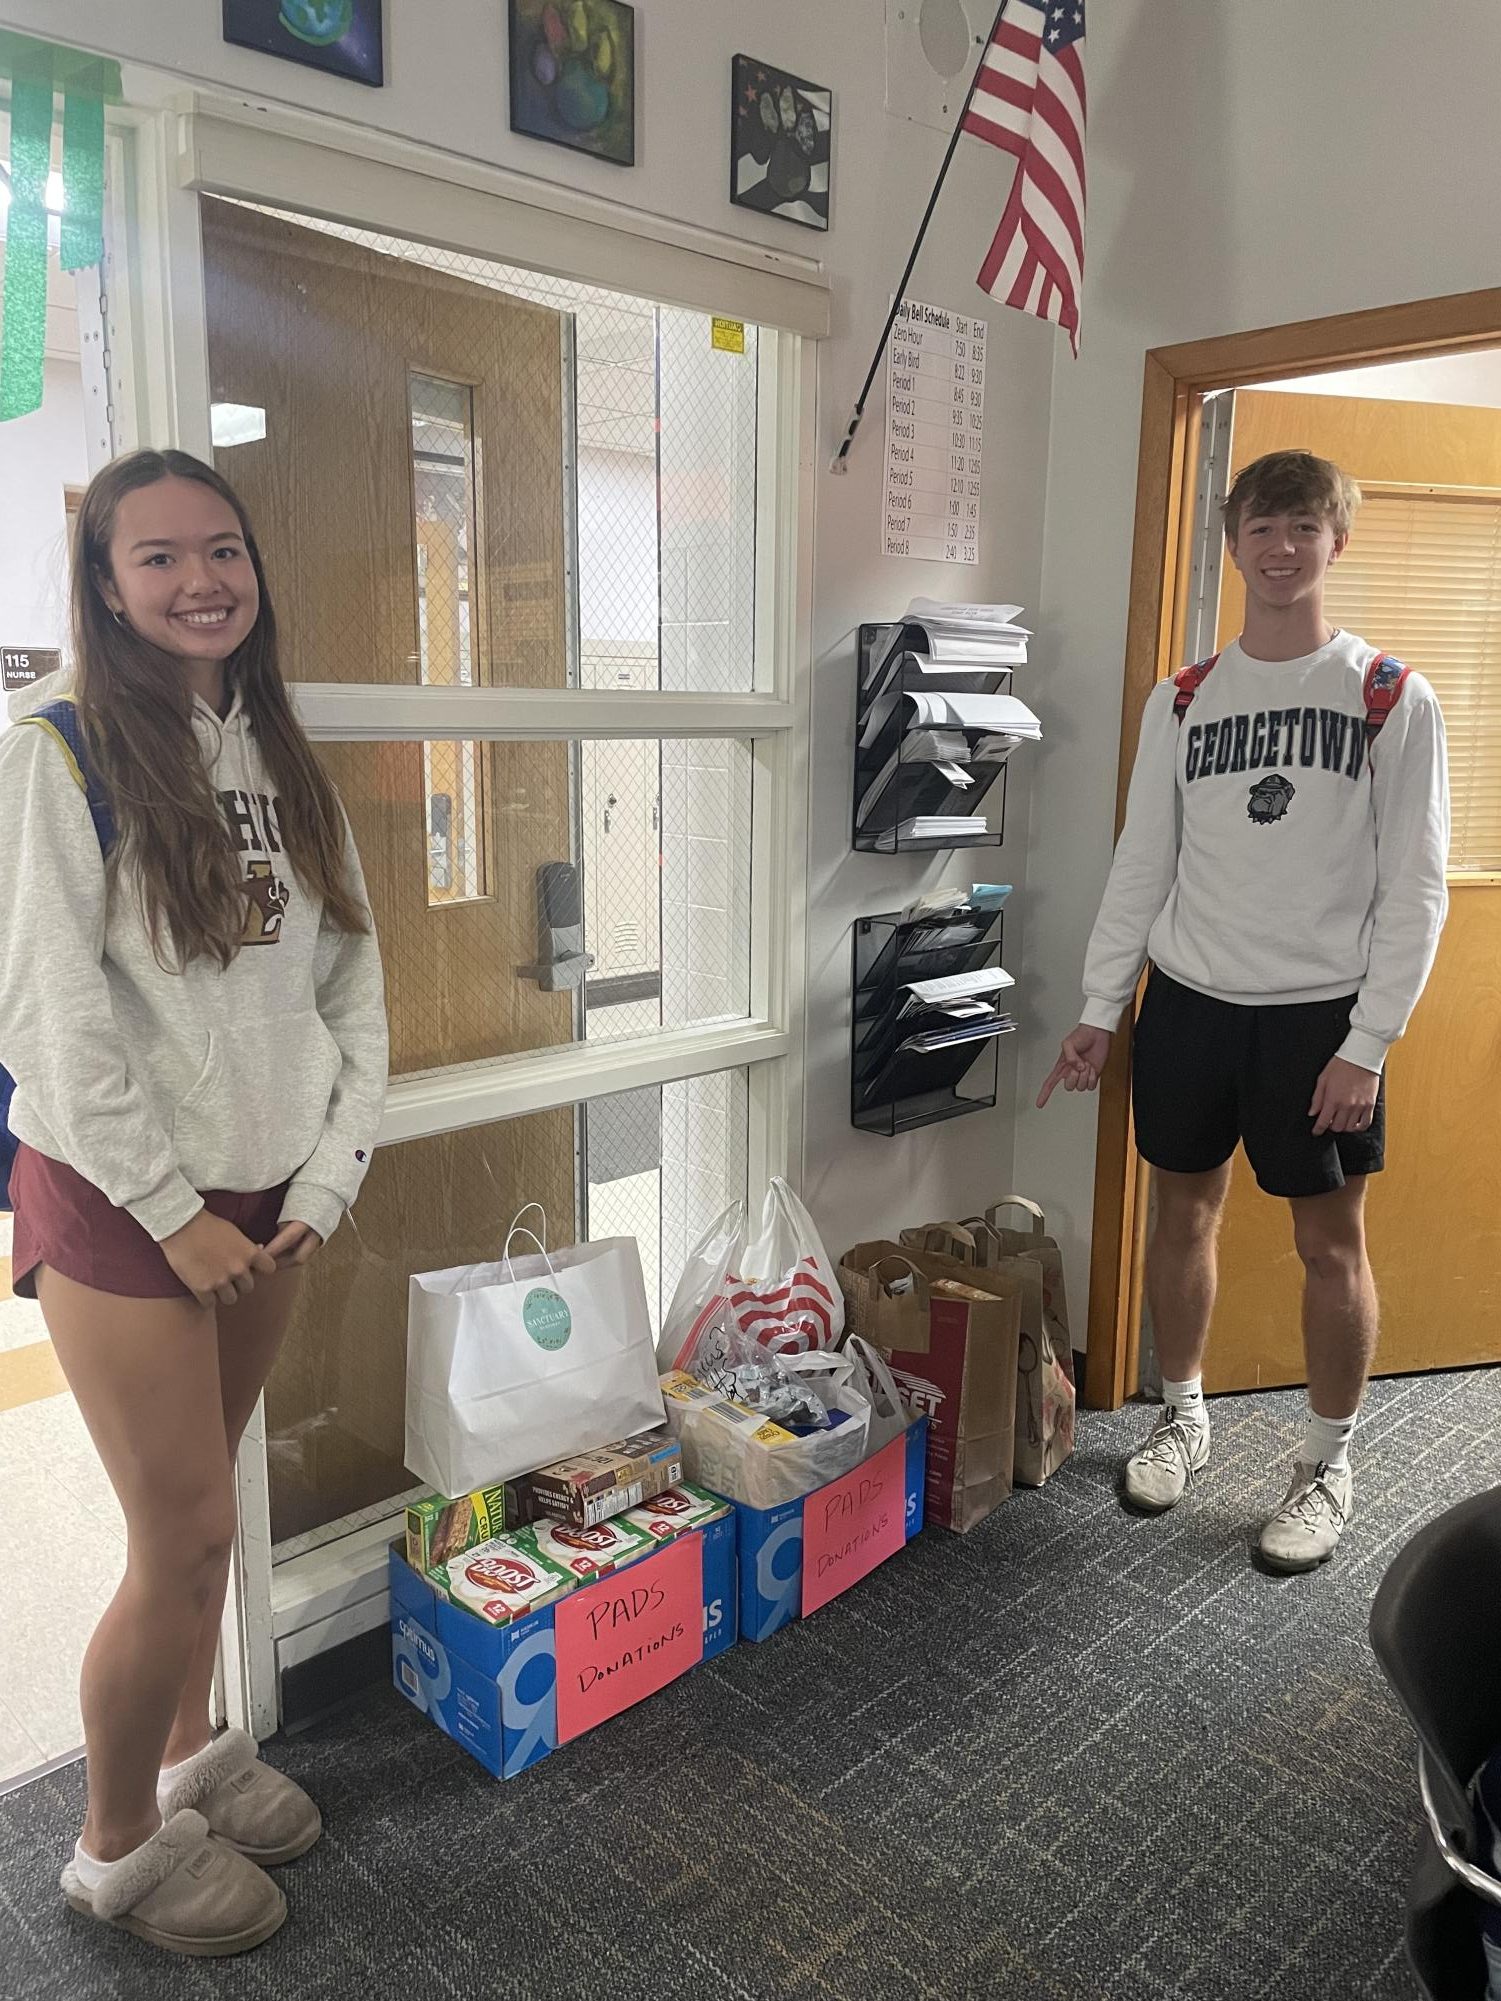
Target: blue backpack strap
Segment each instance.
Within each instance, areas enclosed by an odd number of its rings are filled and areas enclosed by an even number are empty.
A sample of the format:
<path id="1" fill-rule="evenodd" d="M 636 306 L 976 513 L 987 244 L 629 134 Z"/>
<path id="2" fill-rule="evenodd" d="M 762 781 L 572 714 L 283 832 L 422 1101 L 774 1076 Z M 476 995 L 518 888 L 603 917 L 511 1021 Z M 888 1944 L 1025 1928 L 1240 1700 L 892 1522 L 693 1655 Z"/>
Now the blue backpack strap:
<path id="1" fill-rule="evenodd" d="M 1364 680 L 1365 734 L 1368 753 L 1400 697 L 1411 669 L 1391 655 L 1383 653 L 1378 655 L 1368 669 Z"/>
<path id="2" fill-rule="evenodd" d="M 1204 660 L 1184 668 L 1175 677 L 1174 717 L 1180 728 L 1188 710 L 1204 681 L 1213 670 L 1220 656 L 1216 653 Z"/>
<path id="3" fill-rule="evenodd" d="M 116 827 L 109 803 L 89 758 L 86 741 L 76 706 L 71 698 L 61 698 L 17 720 L 18 724 L 31 724 L 46 730 L 56 741 L 78 786 L 85 794 L 103 856 L 108 857 L 116 841 Z"/>

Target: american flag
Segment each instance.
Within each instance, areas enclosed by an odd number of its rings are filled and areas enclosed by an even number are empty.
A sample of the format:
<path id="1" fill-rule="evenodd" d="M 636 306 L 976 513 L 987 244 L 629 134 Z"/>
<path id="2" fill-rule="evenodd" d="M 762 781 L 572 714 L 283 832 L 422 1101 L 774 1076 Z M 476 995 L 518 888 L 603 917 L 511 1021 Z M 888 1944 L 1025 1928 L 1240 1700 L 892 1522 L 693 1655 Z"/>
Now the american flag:
<path id="1" fill-rule="evenodd" d="M 1066 328 L 1077 355 L 1084 254 L 1086 93 L 1084 72 L 1085 0 L 1010 0 L 983 55 L 964 129 L 1016 157 L 1019 163 L 1001 222 L 978 279 L 981 288 L 997 300 Z"/>

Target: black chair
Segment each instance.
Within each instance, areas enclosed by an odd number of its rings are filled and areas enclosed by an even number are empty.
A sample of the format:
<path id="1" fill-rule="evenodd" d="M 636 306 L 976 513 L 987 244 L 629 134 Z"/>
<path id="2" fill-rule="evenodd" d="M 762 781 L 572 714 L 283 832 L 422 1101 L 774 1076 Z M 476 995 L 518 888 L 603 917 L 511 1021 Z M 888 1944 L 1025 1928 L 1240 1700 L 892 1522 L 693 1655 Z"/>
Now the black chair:
<path id="1" fill-rule="evenodd" d="M 1501 1488 L 1494 1488 L 1454 1507 L 1416 1534 L 1392 1563 L 1377 1592 L 1370 1613 L 1370 1635 L 1376 1658 L 1419 1736 L 1418 1783 L 1427 1825 L 1408 1898 L 1406 1933 L 1408 1960 L 1431 2001 L 1484 2001 L 1486 1978 L 1481 1932 L 1486 1913 L 1501 1906 L 1501 1887 L 1482 1848 L 1467 1787 L 1477 1769 L 1501 1744 Z"/>

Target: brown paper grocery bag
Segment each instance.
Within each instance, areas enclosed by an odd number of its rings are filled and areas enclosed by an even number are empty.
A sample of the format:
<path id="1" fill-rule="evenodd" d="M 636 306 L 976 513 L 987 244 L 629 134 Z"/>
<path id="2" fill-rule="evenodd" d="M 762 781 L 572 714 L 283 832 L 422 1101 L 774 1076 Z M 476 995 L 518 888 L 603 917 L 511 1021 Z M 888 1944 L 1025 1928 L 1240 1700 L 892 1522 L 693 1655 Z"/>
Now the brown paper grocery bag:
<path id="1" fill-rule="evenodd" d="M 1011 1491 L 1015 1439 L 1022 1285 L 1016 1277 L 879 1240 L 854 1246 L 840 1261 L 838 1276 L 847 1303 L 847 1330 L 868 1340 L 887 1357 L 908 1404 L 930 1417 L 926 1503 L 929 1520 L 963 1533 L 988 1515 Z"/>
<path id="2" fill-rule="evenodd" d="M 1007 1197 L 980 1218 L 940 1223 L 901 1233 L 904 1246 L 954 1258 L 978 1268 L 1013 1272 L 1023 1286 L 1022 1298 L 1014 1476 L 1016 1485 L 1039 1486 L 1073 1453 L 1076 1402 L 1061 1255 L 1055 1242 L 1046 1235 L 1044 1212 L 1027 1198 Z M 998 1220 L 1010 1208 L 1018 1208 L 1028 1217 L 1028 1228 L 1010 1230 Z"/>

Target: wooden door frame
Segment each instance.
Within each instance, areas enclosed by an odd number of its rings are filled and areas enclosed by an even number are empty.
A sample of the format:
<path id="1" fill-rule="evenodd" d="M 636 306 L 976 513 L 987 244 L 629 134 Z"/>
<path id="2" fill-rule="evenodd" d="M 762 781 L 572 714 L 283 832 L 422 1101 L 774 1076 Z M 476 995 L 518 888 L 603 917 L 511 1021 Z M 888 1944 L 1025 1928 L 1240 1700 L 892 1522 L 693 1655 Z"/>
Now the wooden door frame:
<path id="1" fill-rule="evenodd" d="M 1124 675 L 1116 825 L 1121 826 L 1143 708 L 1155 684 L 1180 665 L 1193 521 L 1190 478 L 1196 462 L 1200 409 L 1206 392 L 1362 364 L 1439 355 L 1501 344 L 1501 287 L 1221 336 L 1147 351 L 1146 355 Z M 1130 1100 L 1130 1024 L 1116 1039 L 1100 1091 L 1092 1232 L 1085 1398 L 1093 1408 L 1117 1408 L 1135 1389 L 1139 1360 L 1147 1171 L 1133 1144 Z"/>

